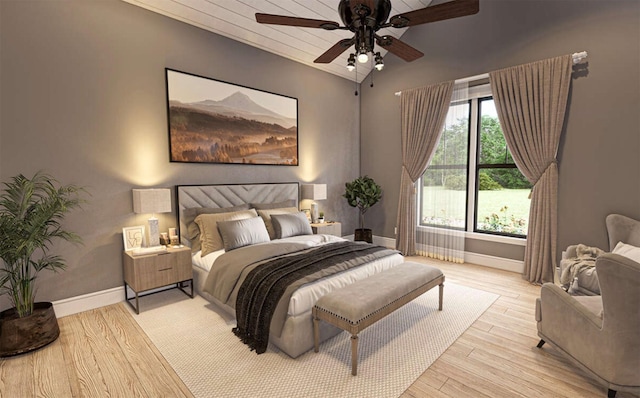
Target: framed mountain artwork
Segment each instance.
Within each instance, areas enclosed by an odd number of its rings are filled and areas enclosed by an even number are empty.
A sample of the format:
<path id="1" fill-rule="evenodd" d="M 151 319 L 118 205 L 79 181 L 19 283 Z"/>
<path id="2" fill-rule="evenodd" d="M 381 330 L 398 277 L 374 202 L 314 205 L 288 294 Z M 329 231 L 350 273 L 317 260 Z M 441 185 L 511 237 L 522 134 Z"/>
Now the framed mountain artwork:
<path id="1" fill-rule="evenodd" d="M 297 99 L 174 70 L 166 68 L 166 75 L 170 162 L 245 164 L 264 165 L 298 165 L 298 138 Z"/>

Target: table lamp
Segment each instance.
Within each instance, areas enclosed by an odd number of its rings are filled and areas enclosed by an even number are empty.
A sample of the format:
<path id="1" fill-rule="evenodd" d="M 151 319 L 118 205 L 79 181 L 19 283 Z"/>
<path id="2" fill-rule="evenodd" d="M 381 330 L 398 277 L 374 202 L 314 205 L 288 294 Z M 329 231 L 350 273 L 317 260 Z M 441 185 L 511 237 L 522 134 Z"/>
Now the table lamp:
<path id="1" fill-rule="evenodd" d="M 151 218 L 148 219 L 149 241 L 149 246 L 151 247 L 160 245 L 159 234 L 158 218 L 155 217 L 155 213 L 166 213 L 171 212 L 171 189 L 161 188 L 163 189 L 133 189 L 133 203 L 134 213 L 141 214 L 152 214 Z"/>
<path id="2" fill-rule="evenodd" d="M 319 215 L 318 206 L 315 200 L 325 200 L 327 197 L 327 188 L 326 184 L 302 184 L 302 199 L 310 199 L 314 202 L 311 203 L 310 211 L 313 224 L 318 221 Z"/>

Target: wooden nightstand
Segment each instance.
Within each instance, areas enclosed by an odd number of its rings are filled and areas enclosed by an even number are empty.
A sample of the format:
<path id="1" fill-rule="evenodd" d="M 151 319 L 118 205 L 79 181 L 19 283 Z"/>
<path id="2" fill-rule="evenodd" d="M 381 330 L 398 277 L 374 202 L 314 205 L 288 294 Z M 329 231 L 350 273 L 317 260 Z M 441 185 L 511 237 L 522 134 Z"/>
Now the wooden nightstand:
<path id="1" fill-rule="evenodd" d="M 191 249 L 187 247 L 180 248 L 170 248 L 165 252 L 146 255 L 133 256 L 130 252 L 124 252 L 123 257 L 125 296 L 127 302 L 139 315 L 139 305 L 138 298 L 142 296 L 138 293 L 145 291 L 173 284 L 179 289 L 192 298 L 194 297 L 193 290 L 193 274 L 191 260 Z M 130 287 L 135 293 L 134 297 L 129 297 L 127 287 Z M 187 281 L 189 282 L 191 289 L 190 294 L 184 289 Z M 135 307 L 131 302 L 135 298 Z"/>
<path id="2" fill-rule="evenodd" d="M 334 235 L 340 237 L 342 236 L 341 231 L 341 222 L 327 222 L 325 223 L 311 223 L 312 230 L 314 234 L 323 234 Z"/>

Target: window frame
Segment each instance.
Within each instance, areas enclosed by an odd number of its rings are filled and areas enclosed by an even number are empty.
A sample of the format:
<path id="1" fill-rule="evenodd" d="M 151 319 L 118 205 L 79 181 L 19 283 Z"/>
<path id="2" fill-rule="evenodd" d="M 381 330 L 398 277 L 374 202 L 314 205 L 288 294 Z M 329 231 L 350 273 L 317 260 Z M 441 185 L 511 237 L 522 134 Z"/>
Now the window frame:
<path id="1" fill-rule="evenodd" d="M 479 178 L 480 169 L 491 168 L 517 168 L 516 164 L 493 164 L 488 167 L 479 165 L 480 154 L 478 149 L 481 132 L 479 128 L 481 118 L 479 102 L 493 98 L 489 83 L 468 87 L 468 99 L 455 102 L 457 103 L 469 102 L 469 118 L 467 176 L 465 219 L 465 229 L 440 225 L 422 224 L 423 214 L 422 193 L 423 189 L 418 189 L 416 194 L 417 214 L 417 228 L 429 232 L 437 232 L 443 229 L 464 233 L 465 237 L 509 244 L 526 245 L 527 235 L 510 234 L 492 231 L 487 231 L 476 228 L 477 222 Z M 424 186 L 422 175 L 418 181 L 420 188 Z"/>

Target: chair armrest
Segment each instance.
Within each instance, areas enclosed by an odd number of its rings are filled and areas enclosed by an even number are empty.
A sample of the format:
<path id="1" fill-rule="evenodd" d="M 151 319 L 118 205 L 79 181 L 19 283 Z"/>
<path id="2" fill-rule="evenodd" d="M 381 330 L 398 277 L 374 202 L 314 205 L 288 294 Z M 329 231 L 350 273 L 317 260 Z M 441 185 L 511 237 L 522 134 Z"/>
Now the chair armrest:
<path id="1" fill-rule="evenodd" d="M 540 321 L 547 322 L 549 317 L 557 319 L 555 320 L 564 324 L 571 324 L 577 326 L 581 326 L 581 329 L 586 327 L 602 329 L 602 319 L 577 301 L 577 300 L 558 286 L 552 283 L 546 283 L 541 287 L 540 310 Z"/>

